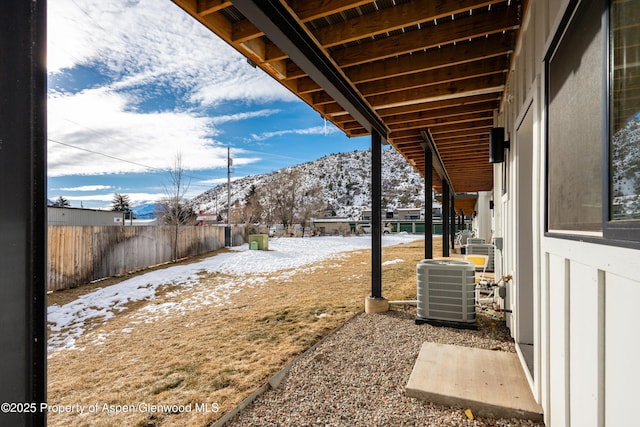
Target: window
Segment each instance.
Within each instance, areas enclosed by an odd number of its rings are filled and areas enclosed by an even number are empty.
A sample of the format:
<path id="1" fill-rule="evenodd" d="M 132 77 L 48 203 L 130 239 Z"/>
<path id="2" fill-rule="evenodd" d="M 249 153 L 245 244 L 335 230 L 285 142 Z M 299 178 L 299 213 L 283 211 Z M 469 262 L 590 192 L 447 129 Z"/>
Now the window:
<path id="1" fill-rule="evenodd" d="M 608 13 L 608 109 L 607 113 L 608 125 L 605 149 L 606 154 L 605 175 L 608 179 L 605 189 L 605 198 L 607 202 L 604 225 L 604 237 L 633 245 L 640 241 L 640 50 L 640 2 L 632 1 L 614 0 L 610 2 Z"/>
<path id="2" fill-rule="evenodd" d="M 609 92 L 610 170 L 610 221 L 627 221 L 640 219 L 640 1 L 613 1 L 611 5 L 609 26 L 610 42 L 610 88 Z"/>
<path id="3" fill-rule="evenodd" d="M 570 18 L 565 30 L 555 42 L 555 47 L 547 58 L 547 97 L 548 119 L 547 127 L 548 155 L 548 207 L 547 218 L 549 231 L 570 234 L 602 236 L 602 178 L 602 134 L 604 65 L 603 60 L 602 2 L 598 0 L 585 0 Z"/>
<path id="4" fill-rule="evenodd" d="M 546 58 L 547 154 L 547 232 L 556 237 L 578 238 L 596 242 L 639 248 L 640 236 L 640 1 L 612 0 L 607 3 L 603 14 L 603 3 L 599 0 L 583 0 L 574 2 L 577 6 L 568 12 L 561 30 L 556 37 Z"/>

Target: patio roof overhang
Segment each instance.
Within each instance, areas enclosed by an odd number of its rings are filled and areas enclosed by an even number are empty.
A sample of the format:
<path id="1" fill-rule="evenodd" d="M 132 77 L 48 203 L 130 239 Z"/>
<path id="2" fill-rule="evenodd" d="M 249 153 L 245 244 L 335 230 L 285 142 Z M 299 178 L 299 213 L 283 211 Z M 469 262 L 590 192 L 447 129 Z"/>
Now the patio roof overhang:
<path id="1" fill-rule="evenodd" d="M 172 0 L 179 6 L 292 92 L 349 136 L 367 135 L 374 131 L 394 146 L 419 173 L 425 174 L 424 154 L 425 132 L 431 136 L 452 189 L 458 192 L 488 191 L 493 187 L 493 169 L 489 160 L 489 130 L 494 124 L 494 116 L 502 100 L 523 10 L 528 0 L 449 0 L 445 2 L 410 0 L 288 0 L 270 1 L 248 0 Z M 442 171 L 432 170 L 433 188 L 442 193 Z"/>

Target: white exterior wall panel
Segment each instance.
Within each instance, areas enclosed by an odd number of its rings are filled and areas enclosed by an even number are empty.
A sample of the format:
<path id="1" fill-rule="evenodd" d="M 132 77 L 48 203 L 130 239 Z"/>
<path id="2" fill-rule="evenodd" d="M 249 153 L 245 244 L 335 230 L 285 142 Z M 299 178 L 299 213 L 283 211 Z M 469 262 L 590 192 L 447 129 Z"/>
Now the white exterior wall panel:
<path id="1" fill-rule="evenodd" d="M 599 321 L 598 280 L 598 270 L 594 268 L 574 261 L 570 261 L 569 282 L 570 290 L 569 315 L 569 353 L 570 417 L 572 425 L 587 427 L 598 427 L 598 377 L 601 369 L 598 358 Z"/>
<path id="2" fill-rule="evenodd" d="M 567 426 L 569 418 L 567 397 L 569 393 L 568 374 L 569 351 L 568 342 L 568 312 L 569 302 L 568 271 L 566 260 L 562 257 L 548 254 L 549 290 L 549 321 L 551 333 L 549 337 L 549 370 L 550 406 L 543 407 L 545 414 L 545 423 L 549 426 Z"/>
<path id="3" fill-rule="evenodd" d="M 610 273 L 606 275 L 605 296 L 605 327 L 604 358 L 605 364 L 604 395 L 605 405 L 604 410 L 605 426 L 640 426 L 640 419 L 638 412 L 640 389 L 640 333 L 636 325 L 636 321 L 640 299 L 640 285 L 637 276 L 633 279 Z M 636 254 L 636 270 L 640 263 Z"/>

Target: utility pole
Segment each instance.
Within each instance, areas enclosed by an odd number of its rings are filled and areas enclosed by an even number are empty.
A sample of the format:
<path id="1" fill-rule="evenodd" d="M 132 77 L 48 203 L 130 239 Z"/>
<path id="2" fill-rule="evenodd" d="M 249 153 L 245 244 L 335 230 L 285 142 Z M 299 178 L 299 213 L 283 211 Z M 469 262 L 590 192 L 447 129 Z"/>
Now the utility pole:
<path id="1" fill-rule="evenodd" d="M 228 213 L 227 224 L 231 226 L 231 214 L 230 193 L 231 193 L 230 180 L 231 170 L 232 160 L 230 156 L 230 147 L 228 147 L 228 158 L 227 185 L 227 201 Z"/>
<path id="2" fill-rule="evenodd" d="M 230 156 L 230 147 L 228 147 L 228 156 L 227 161 L 228 159 L 227 188 L 227 212 L 228 210 L 227 219 L 227 225 L 225 228 L 225 246 L 232 246 L 231 229 L 231 206 L 230 201 L 231 187 L 230 180 L 232 160 Z"/>

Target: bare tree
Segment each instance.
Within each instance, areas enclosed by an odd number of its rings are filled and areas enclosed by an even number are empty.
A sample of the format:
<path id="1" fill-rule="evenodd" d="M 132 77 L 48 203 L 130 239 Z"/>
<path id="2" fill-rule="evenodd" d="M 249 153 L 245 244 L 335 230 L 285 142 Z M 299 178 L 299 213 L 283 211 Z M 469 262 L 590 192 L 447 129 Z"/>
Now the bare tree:
<path id="1" fill-rule="evenodd" d="M 275 210 L 275 198 L 271 191 L 271 187 L 263 184 L 257 190 L 257 198 L 259 199 L 262 213 L 262 220 L 268 225 L 272 225 L 276 223 Z"/>
<path id="2" fill-rule="evenodd" d="M 304 235 L 305 229 L 310 226 L 310 222 L 313 217 L 318 217 L 325 207 L 325 204 L 322 198 L 322 190 L 320 184 L 316 184 L 304 192 L 305 193 L 300 192 L 296 209 L 296 220 L 302 227 L 302 238 Z"/>
<path id="3" fill-rule="evenodd" d="M 244 200 L 244 204 L 241 209 L 241 221 L 246 225 L 257 223 L 262 221 L 263 213 L 263 207 L 260 198 L 260 194 L 257 187 L 254 185 L 252 185 L 249 190 Z"/>
<path id="4" fill-rule="evenodd" d="M 193 211 L 186 204 L 185 195 L 190 187 L 190 180 L 186 179 L 182 162 L 182 156 L 179 151 L 175 156 L 173 168 L 169 170 L 169 184 L 164 186 L 165 197 L 161 204 L 161 217 L 164 223 L 174 227 L 172 235 L 172 256 L 174 263 L 178 258 L 178 244 L 179 230 L 180 226 L 192 222 L 195 215 Z"/>
<path id="5" fill-rule="evenodd" d="M 274 213 L 275 219 L 284 226 L 285 230 L 294 223 L 294 219 L 297 199 L 296 195 L 296 191 L 298 191 L 300 178 L 300 173 L 292 169 L 286 169 L 277 173 L 276 177 L 272 182 L 272 188 L 270 189 L 273 199 Z"/>
<path id="6" fill-rule="evenodd" d="M 296 223 L 302 225 L 304 235 L 304 230 L 313 216 L 317 216 L 323 209 L 324 205 L 321 188 L 318 184 L 308 188 L 304 188 L 301 171 L 286 169 L 278 172 L 268 186 L 261 187 L 259 192 L 263 216 L 266 219 L 275 221 L 283 225 L 285 230 Z"/>

